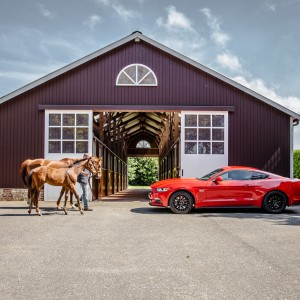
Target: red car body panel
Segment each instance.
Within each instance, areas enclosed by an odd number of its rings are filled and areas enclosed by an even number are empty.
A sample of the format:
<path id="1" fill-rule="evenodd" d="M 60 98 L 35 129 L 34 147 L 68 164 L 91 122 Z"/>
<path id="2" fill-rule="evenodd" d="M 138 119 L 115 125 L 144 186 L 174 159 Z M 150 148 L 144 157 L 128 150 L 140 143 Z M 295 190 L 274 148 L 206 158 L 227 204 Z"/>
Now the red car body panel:
<path id="1" fill-rule="evenodd" d="M 207 180 L 202 180 L 195 178 L 178 178 L 163 180 L 155 183 L 150 186 L 152 191 L 149 195 L 150 200 L 149 204 L 153 206 L 159 206 L 168 207 L 170 198 L 173 193 L 180 190 L 188 192 L 193 196 L 195 208 L 206 207 L 246 206 L 262 207 L 262 202 L 266 194 L 271 191 L 280 191 L 286 195 L 288 201 L 287 206 L 300 205 L 300 180 L 292 179 L 284 177 L 257 169 L 245 167 L 222 167 L 220 171 Z M 266 179 L 244 180 L 224 180 L 216 182 L 216 178 L 223 175 L 228 172 L 233 170 L 255 172 L 267 177 Z M 166 189 L 158 192 L 157 189 Z"/>

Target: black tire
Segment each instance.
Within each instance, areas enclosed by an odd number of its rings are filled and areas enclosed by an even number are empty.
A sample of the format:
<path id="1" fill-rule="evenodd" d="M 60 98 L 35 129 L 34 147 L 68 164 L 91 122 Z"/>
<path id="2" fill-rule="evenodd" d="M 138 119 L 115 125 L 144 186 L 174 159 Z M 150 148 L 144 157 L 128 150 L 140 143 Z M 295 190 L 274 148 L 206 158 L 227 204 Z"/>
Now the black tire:
<path id="1" fill-rule="evenodd" d="M 274 214 L 278 214 L 284 211 L 286 207 L 287 203 L 287 199 L 285 195 L 282 192 L 278 191 L 271 191 L 264 197 L 262 207 L 265 212 Z"/>
<path id="2" fill-rule="evenodd" d="M 188 193 L 184 191 L 179 191 L 171 195 L 169 203 L 171 209 L 173 213 L 180 214 L 186 214 L 190 212 L 193 208 L 194 200 L 192 196 Z"/>

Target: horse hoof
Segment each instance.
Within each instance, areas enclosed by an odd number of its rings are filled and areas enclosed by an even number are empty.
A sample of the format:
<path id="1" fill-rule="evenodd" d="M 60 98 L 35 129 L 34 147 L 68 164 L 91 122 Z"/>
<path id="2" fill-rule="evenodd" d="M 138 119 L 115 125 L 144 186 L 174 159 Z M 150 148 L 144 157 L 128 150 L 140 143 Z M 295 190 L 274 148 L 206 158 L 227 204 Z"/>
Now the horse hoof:
<path id="1" fill-rule="evenodd" d="M 83 214 L 84 214 L 83 210 L 80 210 L 80 213 Z"/>
<path id="2" fill-rule="evenodd" d="M 63 209 L 59 206 L 57 206 L 57 209 L 59 210 Z"/>
<path id="3" fill-rule="evenodd" d="M 31 214 L 31 211 L 28 211 L 28 214 Z"/>
<path id="4" fill-rule="evenodd" d="M 71 208 L 74 209 L 77 207 L 74 205 L 72 205 Z"/>

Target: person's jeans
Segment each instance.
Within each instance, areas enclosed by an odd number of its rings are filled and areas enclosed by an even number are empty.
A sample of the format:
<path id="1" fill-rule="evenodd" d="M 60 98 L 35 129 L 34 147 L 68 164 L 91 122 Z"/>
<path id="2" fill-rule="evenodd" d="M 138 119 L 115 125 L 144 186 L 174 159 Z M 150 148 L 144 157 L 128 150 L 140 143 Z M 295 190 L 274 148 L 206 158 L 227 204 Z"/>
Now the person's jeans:
<path id="1" fill-rule="evenodd" d="M 88 202 L 89 190 L 88 183 L 80 183 L 83 193 L 80 198 L 80 201 L 83 201 L 84 207 L 84 208 L 88 208 Z"/>

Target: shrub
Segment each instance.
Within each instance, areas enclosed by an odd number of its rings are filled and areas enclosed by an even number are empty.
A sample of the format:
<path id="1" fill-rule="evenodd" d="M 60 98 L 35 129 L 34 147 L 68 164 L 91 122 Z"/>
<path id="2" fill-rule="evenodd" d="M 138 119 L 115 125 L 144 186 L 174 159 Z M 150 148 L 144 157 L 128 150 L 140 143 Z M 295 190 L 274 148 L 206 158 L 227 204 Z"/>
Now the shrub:
<path id="1" fill-rule="evenodd" d="M 300 150 L 295 150 L 294 153 L 294 178 L 299 178 L 300 180 Z"/>
<path id="2" fill-rule="evenodd" d="M 158 159 L 156 158 L 152 158 L 146 157 L 144 158 L 128 158 L 128 177 L 129 185 L 138 186 L 146 186 L 151 184 L 158 180 Z"/>

